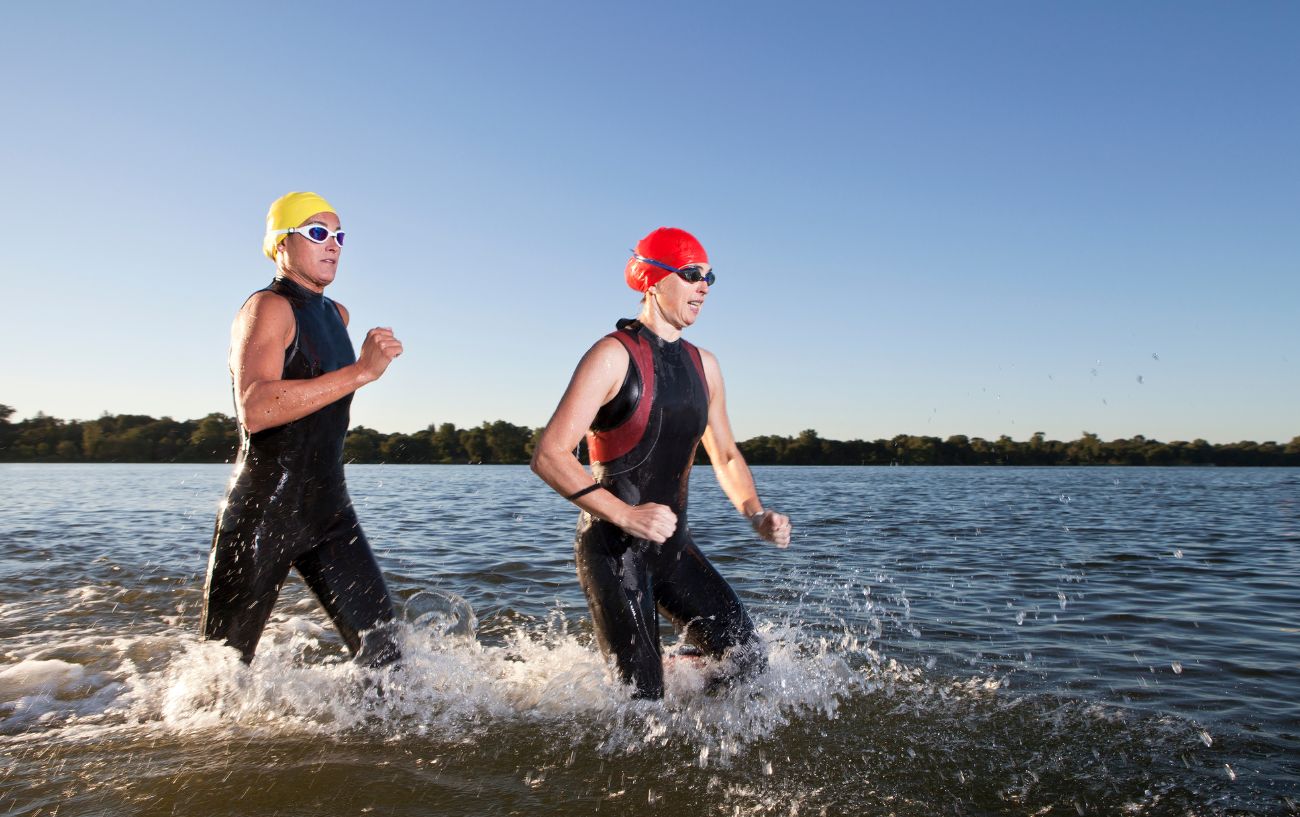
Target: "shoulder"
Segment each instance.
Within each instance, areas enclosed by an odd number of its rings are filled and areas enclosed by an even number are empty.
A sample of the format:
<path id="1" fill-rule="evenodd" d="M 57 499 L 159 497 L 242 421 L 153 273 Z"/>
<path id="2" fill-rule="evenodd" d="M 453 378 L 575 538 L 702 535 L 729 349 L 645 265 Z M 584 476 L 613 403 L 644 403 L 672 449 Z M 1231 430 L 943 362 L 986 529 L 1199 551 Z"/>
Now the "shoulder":
<path id="1" fill-rule="evenodd" d="M 620 373 L 625 369 L 630 356 L 628 350 L 622 342 L 612 335 L 607 335 L 596 342 L 585 354 L 580 365 L 584 367 L 590 367 L 618 369 Z"/>
<path id="2" fill-rule="evenodd" d="M 241 318 L 277 322 L 282 321 L 293 322 L 293 307 L 287 298 L 277 293 L 267 290 L 260 290 L 249 297 L 242 307 L 239 314 Z"/>
<path id="3" fill-rule="evenodd" d="M 713 365 L 717 365 L 717 360 L 715 355 L 710 351 L 694 344 L 689 345 L 698 352 L 702 361 L 709 362 Z"/>
<path id="4" fill-rule="evenodd" d="M 720 372 L 720 365 L 715 355 L 710 351 L 701 347 L 693 346 L 699 354 L 701 362 L 707 372 Z"/>
<path id="5" fill-rule="evenodd" d="M 244 338 L 246 343 L 258 338 L 268 340 L 279 337 L 287 344 L 291 341 L 296 328 L 296 322 L 292 306 L 287 298 L 274 292 L 263 290 L 253 294 L 244 304 L 235 319 L 232 329 L 232 338 Z"/>
<path id="6" fill-rule="evenodd" d="M 698 352 L 703 371 L 710 395 L 715 395 L 723 389 L 723 381 L 719 362 L 714 354 L 706 349 L 699 347 L 694 347 Z"/>
<path id="7" fill-rule="evenodd" d="M 629 365 L 630 354 L 617 339 L 608 336 L 599 340 L 585 353 L 575 369 L 572 384 L 584 392 L 589 389 L 604 395 L 607 400 L 626 377 Z"/>
<path id="8" fill-rule="evenodd" d="M 337 310 L 345 326 L 348 325 L 350 318 L 350 312 L 340 303 L 331 299 L 331 302 Z"/>

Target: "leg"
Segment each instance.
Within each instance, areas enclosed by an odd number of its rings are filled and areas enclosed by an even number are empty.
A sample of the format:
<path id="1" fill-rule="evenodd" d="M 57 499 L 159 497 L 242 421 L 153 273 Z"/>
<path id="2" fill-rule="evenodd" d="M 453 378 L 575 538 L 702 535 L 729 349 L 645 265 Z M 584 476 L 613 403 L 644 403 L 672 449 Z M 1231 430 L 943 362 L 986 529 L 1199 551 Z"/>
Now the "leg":
<path id="1" fill-rule="evenodd" d="M 350 504 L 335 516 L 319 545 L 295 560 L 294 565 L 331 618 L 356 661 L 370 667 L 379 667 L 399 660 L 400 653 L 390 628 L 382 626 L 394 620 L 394 609 L 382 575 Z"/>
<path id="2" fill-rule="evenodd" d="M 200 635 L 205 639 L 222 640 L 239 650 L 245 663 L 251 663 L 258 643 L 290 566 L 286 553 L 293 543 L 286 540 L 287 534 L 274 533 L 261 519 L 242 519 L 238 505 L 229 505 L 218 519 L 211 550 L 205 586 Z"/>
<path id="3" fill-rule="evenodd" d="M 624 536 L 606 523 L 598 522 L 581 533 L 575 547 L 575 555 L 580 582 L 587 597 L 597 640 L 603 652 L 613 657 L 621 679 L 635 687 L 634 697 L 657 699 L 663 697 L 663 668 L 652 584 L 641 549 L 642 542 Z"/>
<path id="4" fill-rule="evenodd" d="M 743 605 L 733 590 L 688 537 L 680 552 L 665 556 L 675 561 L 671 566 L 666 564 L 657 572 L 656 591 L 659 608 L 684 635 L 686 641 L 713 658 L 725 658 L 731 665 L 717 681 L 722 682 L 755 676 L 766 668 L 765 650 Z"/>

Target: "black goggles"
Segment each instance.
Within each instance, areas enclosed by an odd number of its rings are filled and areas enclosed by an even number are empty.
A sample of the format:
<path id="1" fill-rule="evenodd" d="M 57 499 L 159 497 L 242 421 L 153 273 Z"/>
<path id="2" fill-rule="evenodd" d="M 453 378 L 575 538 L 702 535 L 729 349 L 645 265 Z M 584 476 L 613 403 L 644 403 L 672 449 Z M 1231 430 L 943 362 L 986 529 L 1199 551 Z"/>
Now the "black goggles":
<path id="1" fill-rule="evenodd" d="M 703 265 L 695 264 L 688 265 L 678 268 L 659 261 L 641 256 L 633 250 L 633 256 L 637 261 L 649 264 L 676 274 L 684 280 L 690 283 L 696 283 L 703 281 L 711 287 L 716 281 L 716 276 L 712 269 L 707 268 Z"/>

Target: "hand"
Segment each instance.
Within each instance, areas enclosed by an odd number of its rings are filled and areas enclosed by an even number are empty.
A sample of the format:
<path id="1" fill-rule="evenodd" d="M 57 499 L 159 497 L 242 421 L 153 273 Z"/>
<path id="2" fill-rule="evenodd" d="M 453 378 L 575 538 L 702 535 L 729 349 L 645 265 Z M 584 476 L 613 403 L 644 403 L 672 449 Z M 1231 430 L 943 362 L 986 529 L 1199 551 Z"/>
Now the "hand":
<path id="1" fill-rule="evenodd" d="M 363 343 L 357 363 L 361 370 L 372 380 L 378 379 L 386 370 L 391 361 L 402 353 L 403 349 L 401 342 L 395 338 L 391 329 L 384 327 L 376 327 L 369 331 Z"/>
<path id="2" fill-rule="evenodd" d="M 677 528 L 677 517 L 670 508 L 661 504 L 647 503 L 639 506 L 631 506 L 626 516 L 619 525 L 625 532 L 634 537 L 658 543 L 664 543 Z"/>
<path id="3" fill-rule="evenodd" d="M 762 539 L 774 543 L 780 548 L 785 548 L 789 546 L 791 531 L 791 524 L 787 516 L 770 510 L 766 510 L 750 516 L 750 521 L 756 532 Z"/>

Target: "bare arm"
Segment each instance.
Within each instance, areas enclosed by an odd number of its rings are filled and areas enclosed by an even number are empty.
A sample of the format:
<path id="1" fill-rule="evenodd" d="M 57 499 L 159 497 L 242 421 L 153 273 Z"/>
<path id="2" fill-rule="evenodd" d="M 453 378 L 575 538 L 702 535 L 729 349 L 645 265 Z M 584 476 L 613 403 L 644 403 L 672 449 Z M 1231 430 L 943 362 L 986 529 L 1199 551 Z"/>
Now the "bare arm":
<path id="1" fill-rule="evenodd" d="M 315 378 L 300 380 L 282 380 L 284 352 L 292 342 L 296 327 L 291 306 L 283 297 L 269 292 L 256 293 L 244 306 L 233 323 L 230 360 L 240 422 L 252 433 L 282 425 L 304 417 L 355 391 L 383 374 L 391 360 L 401 353 L 403 347 L 388 328 L 376 328 L 367 333 L 358 362 Z M 346 324 L 348 314 L 340 306 L 340 312 Z"/>
<path id="2" fill-rule="evenodd" d="M 788 547 L 791 527 L 788 517 L 766 509 L 758 496 L 752 474 L 735 441 L 726 410 L 725 385 L 715 356 L 701 348 L 701 356 L 710 393 L 708 425 L 702 440 L 721 486 L 728 497 L 739 512 L 749 518 L 756 531 L 761 537 L 782 547 Z"/>
<path id="3" fill-rule="evenodd" d="M 580 361 L 555 412 L 538 441 L 531 463 L 532 470 L 555 490 L 566 498 L 593 485 L 593 480 L 573 453 L 590 426 L 600 408 L 616 395 L 626 376 L 629 358 L 627 351 L 617 340 L 606 338 L 596 343 Z M 572 500 L 581 508 L 596 517 L 616 525 L 635 537 L 662 543 L 676 530 L 676 516 L 667 506 L 652 503 L 636 506 L 629 505 L 607 490 L 598 488 Z"/>

